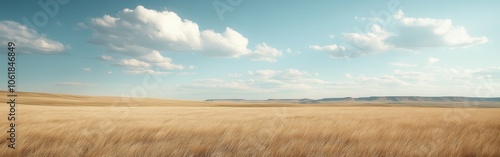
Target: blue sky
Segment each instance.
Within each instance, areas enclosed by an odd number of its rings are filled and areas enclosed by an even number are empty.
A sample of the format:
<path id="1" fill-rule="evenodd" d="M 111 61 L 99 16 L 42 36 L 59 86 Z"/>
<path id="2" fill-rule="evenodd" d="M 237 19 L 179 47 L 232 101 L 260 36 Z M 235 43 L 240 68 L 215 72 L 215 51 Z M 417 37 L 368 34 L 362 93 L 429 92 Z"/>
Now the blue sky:
<path id="1" fill-rule="evenodd" d="M 16 42 L 18 55 L 17 65 L 18 91 L 117 96 L 152 97 L 175 99 L 203 100 L 213 98 L 241 98 L 245 99 L 353 97 L 390 95 L 451 96 L 472 96 L 487 97 L 500 96 L 500 62 L 498 20 L 497 20 L 499 1 L 424 1 L 404 0 L 370 1 L 366 0 L 344 1 L 330 1 L 324 0 L 287 2 L 283 1 L 239 0 L 190 1 L 182 0 L 144 1 L 129 1 L 118 3 L 111 1 L 42 0 L 29 2 L 8 0 L 0 2 L 0 45 L 4 50 L 8 41 Z"/>

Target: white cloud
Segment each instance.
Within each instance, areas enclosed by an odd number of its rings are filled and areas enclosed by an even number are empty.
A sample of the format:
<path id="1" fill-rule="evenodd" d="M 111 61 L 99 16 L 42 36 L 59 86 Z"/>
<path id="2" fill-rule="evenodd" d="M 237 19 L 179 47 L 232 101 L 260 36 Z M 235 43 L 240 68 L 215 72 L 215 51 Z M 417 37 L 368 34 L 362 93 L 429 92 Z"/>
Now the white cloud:
<path id="1" fill-rule="evenodd" d="M 166 69 L 170 69 L 168 70 L 175 69 L 183 69 L 184 67 L 185 66 L 173 64 L 168 62 L 163 62 L 165 63 L 156 63 L 155 65 L 161 68 Z"/>
<path id="2" fill-rule="evenodd" d="M 310 48 L 317 51 L 322 51 L 330 53 L 331 56 L 336 57 L 342 57 L 346 55 L 349 51 L 346 47 L 335 44 L 331 44 L 333 45 L 326 45 L 322 46 L 318 45 L 310 45 L 309 48 Z"/>
<path id="3" fill-rule="evenodd" d="M 282 51 L 267 45 L 266 43 L 261 43 L 256 45 L 255 50 L 251 51 L 251 53 L 244 55 L 243 56 L 243 57 L 247 57 L 251 59 L 253 61 L 258 61 L 275 62 L 277 61 L 276 58 L 283 56 L 283 52 Z"/>
<path id="4" fill-rule="evenodd" d="M 132 69 L 130 70 L 125 70 L 124 73 L 127 74 L 143 74 L 160 75 L 171 74 L 171 72 L 159 71 L 154 70 L 150 69 Z"/>
<path id="5" fill-rule="evenodd" d="M 170 70 L 173 69 L 184 69 L 184 66 L 175 64 L 172 63 L 172 59 L 167 57 L 162 56 L 159 51 L 152 51 L 152 52 L 139 57 L 141 59 L 148 62 L 161 68 Z"/>
<path id="6" fill-rule="evenodd" d="M 461 47 L 484 43 L 489 40 L 485 37 L 473 37 L 468 34 L 464 26 L 455 26 L 450 19 L 415 18 L 409 17 L 405 17 L 403 12 L 399 11 L 395 17 L 399 23 L 398 27 L 399 32 L 398 36 L 395 36 L 393 44 L 399 47 L 409 48 L 409 49 L 425 47 Z"/>
<path id="7" fill-rule="evenodd" d="M 90 72 L 91 70 L 91 68 L 83 68 L 83 71 Z"/>
<path id="8" fill-rule="evenodd" d="M 209 79 L 199 79 L 187 85 L 179 86 L 178 91 L 189 91 L 190 94 L 195 93 L 199 93 L 207 98 L 214 98 L 214 94 L 221 98 L 244 98 L 249 99 L 257 97 L 260 99 L 289 97 L 287 98 L 302 98 L 307 97 L 311 98 L 340 97 L 351 96 L 355 97 L 362 96 L 424 96 L 435 95 L 480 96 L 491 96 L 500 91 L 496 90 L 500 85 L 498 80 L 500 80 L 500 67 L 478 68 L 465 68 L 432 66 L 424 67 L 426 71 L 410 71 L 396 70 L 391 72 L 372 75 L 365 75 L 361 74 L 355 75 L 344 73 L 345 79 L 341 81 L 333 81 L 318 79 L 313 75 L 308 72 L 295 69 L 279 70 L 272 70 L 270 69 L 251 71 L 236 79 L 228 79 L 228 80 L 208 78 Z"/>
<path id="9" fill-rule="evenodd" d="M 432 66 L 432 72 L 436 74 L 440 74 L 443 81 L 437 84 L 446 91 L 450 93 L 457 93 L 457 95 L 480 96 L 480 97 L 498 95 L 500 90 L 494 90 L 499 88 L 500 84 L 498 80 L 500 80 L 500 67 L 492 67 L 474 68 L 456 67 L 436 66 Z"/>
<path id="10" fill-rule="evenodd" d="M 429 59 L 428 57 L 428 62 L 429 64 L 433 64 L 438 62 L 441 60 L 437 58 L 430 57 Z"/>
<path id="11" fill-rule="evenodd" d="M 310 76 L 310 74 L 309 73 L 305 71 L 301 71 L 296 69 L 288 69 L 285 71 L 285 75 L 292 76 Z"/>
<path id="12" fill-rule="evenodd" d="M 141 56 L 151 52 L 159 51 L 178 52 L 197 52 L 208 56 L 231 57 L 248 57 L 253 60 L 274 62 L 275 58 L 281 56 L 281 51 L 278 51 L 264 43 L 256 44 L 256 49 L 252 50 L 248 48 L 248 39 L 238 32 L 228 27 L 221 34 L 212 30 L 200 30 L 198 24 L 186 19 L 183 19 L 173 12 L 169 11 L 158 11 L 144 7 L 139 5 L 134 9 L 127 8 L 120 12 L 115 17 L 108 15 L 104 15 L 103 17 L 93 18 L 88 25 L 81 24 L 94 32 L 91 39 L 91 43 L 104 46 L 113 51 L 135 56 Z"/>
<path id="13" fill-rule="evenodd" d="M 352 75 L 348 73 L 346 73 L 344 74 L 345 78 L 350 79 L 352 78 Z"/>
<path id="14" fill-rule="evenodd" d="M 0 34 L 2 34 L 0 37 L 0 42 L 3 43 L 13 42 L 17 45 L 22 45 L 23 49 L 18 49 L 17 52 L 26 53 L 42 53 L 46 54 L 59 53 L 63 52 L 67 48 L 63 44 L 58 41 L 52 40 L 47 38 L 46 35 L 37 33 L 36 31 L 29 28 L 16 22 L 12 21 L 0 21 Z"/>
<path id="15" fill-rule="evenodd" d="M 251 86 L 256 88 L 269 89 L 281 88 L 288 89 L 308 89 L 314 86 L 323 84 L 327 84 L 330 82 L 319 79 L 316 79 L 311 76 L 309 72 L 297 70 L 298 69 L 288 69 L 284 71 L 274 70 L 266 69 L 268 70 L 258 70 L 254 72 L 252 71 L 249 72 L 249 80 L 246 82 Z"/>
<path id="16" fill-rule="evenodd" d="M 120 19 L 118 18 L 112 17 L 108 15 L 104 15 L 103 18 L 95 18 L 91 19 L 92 23 L 93 23 L 100 26 L 105 27 L 115 27 L 116 25 L 116 21 Z"/>
<path id="17" fill-rule="evenodd" d="M 220 83 L 225 81 L 221 79 L 208 78 L 206 79 L 200 79 L 194 80 L 194 82 L 199 83 Z"/>
<path id="18" fill-rule="evenodd" d="M 262 98 L 283 97 L 297 98 L 310 97 L 314 97 L 318 98 L 325 97 L 362 96 L 393 95 L 415 95 L 424 96 L 430 93 L 435 94 L 448 94 L 446 89 L 454 85 L 445 84 L 441 89 L 441 81 L 450 82 L 445 78 L 441 77 L 441 75 L 447 75 L 438 71 L 432 70 L 424 72 L 420 71 L 406 71 L 398 70 L 385 74 L 374 75 L 370 76 L 366 75 L 354 75 L 347 73 L 344 74 L 345 80 L 341 81 L 332 81 L 320 79 L 316 79 L 315 74 L 296 69 L 278 70 L 265 69 L 263 70 L 250 71 L 245 75 L 236 79 L 229 79 L 232 81 L 225 81 L 221 79 L 200 79 L 192 82 L 191 84 L 180 86 L 178 90 L 188 90 L 203 93 L 209 97 L 215 92 L 225 96 L 234 94 L 236 92 L 250 93 L 249 97 L 257 95 Z M 249 98 L 244 95 L 242 98 Z M 440 75 L 440 77 L 435 76 Z"/>
<path id="19" fill-rule="evenodd" d="M 150 64 L 136 59 L 123 59 L 117 62 L 118 65 L 131 67 L 138 68 L 147 68 L 151 66 Z"/>
<path id="20" fill-rule="evenodd" d="M 267 78 L 275 76 L 279 71 L 273 70 L 258 70 L 254 72 L 250 71 L 248 72 L 250 76 L 256 76 L 264 78 Z"/>
<path id="21" fill-rule="evenodd" d="M 383 29 L 378 25 L 374 24 L 371 28 L 371 32 L 363 33 L 344 33 L 342 38 L 349 42 L 353 45 L 356 46 L 357 51 L 362 51 L 360 52 L 354 52 L 357 53 L 372 53 L 384 51 L 389 50 L 392 46 L 384 42 L 388 39 L 388 38 L 392 36 L 392 34 Z"/>
<path id="22" fill-rule="evenodd" d="M 388 87 L 414 86 L 412 87 L 420 86 L 426 86 L 430 81 L 434 80 L 434 75 L 423 72 L 413 71 L 404 71 L 396 70 L 389 74 L 385 74 L 378 76 L 368 77 L 364 75 L 360 75 L 353 79 L 349 79 L 354 77 L 349 74 L 346 74 L 346 78 L 350 80 L 346 82 L 340 82 L 339 84 L 351 85 L 355 85 L 359 87 L 364 86 L 369 87 L 367 86 Z"/>
<path id="23" fill-rule="evenodd" d="M 393 62 L 388 64 L 392 66 L 403 67 L 416 67 L 417 65 L 405 63 L 397 62 Z"/>
<path id="24" fill-rule="evenodd" d="M 481 77 L 491 77 L 495 79 L 500 79 L 500 67 L 493 67 L 477 68 L 473 68 L 453 67 L 434 67 L 434 70 L 441 73 L 444 73 L 445 75 L 454 79 L 465 80 L 470 80 Z"/>
<path id="25" fill-rule="evenodd" d="M 155 51 L 153 51 L 149 53 L 139 57 L 141 59 L 147 61 L 151 63 L 155 63 L 170 62 L 172 61 L 171 58 L 165 57 L 160 54 L 160 52 L 153 50 Z"/>
<path id="26" fill-rule="evenodd" d="M 386 51 L 393 48 L 393 46 L 388 44 L 385 42 L 388 38 L 392 36 L 392 34 L 386 31 L 376 24 L 371 26 L 371 32 L 363 33 L 345 33 L 341 36 L 346 42 L 350 43 L 351 47 L 336 44 L 326 45 L 320 46 L 322 45 L 310 45 L 309 47 L 314 50 L 319 51 L 324 51 L 329 53 L 333 57 L 343 57 L 347 56 L 354 57 L 366 54 L 376 53 Z"/>
<path id="27" fill-rule="evenodd" d="M 254 52 L 247 55 L 252 59 L 250 60 L 259 61 L 276 62 L 276 60 L 275 58 L 282 56 L 282 51 L 276 49 L 271 47 L 264 43 L 257 45 L 255 50 L 253 51 Z"/>
<path id="28" fill-rule="evenodd" d="M 112 71 L 108 71 L 107 74 L 112 74 L 113 72 Z"/>
<path id="29" fill-rule="evenodd" d="M 214 32 L 213 30 L 205 30 L 201 32 L 201 36 L 203 40 L 203 47 L 205 52 L 201 52 L 209 56 L 238 57 L 250 53 L 250 51 L 247 47 L 249 40 L 239 33 L 228 27 L 222 34 Z"/>
<path id="30" fill-rule="evenodd" d="M 227 76 L 229 76 L 231 78 L 239 78 L 243 75 L 236 73 L 228 73 Z"/>
<path id="31" fill-rule="evenodd" d="M 425 72 L 413 71 L 405 71 L 397 70 L 391 75 L 402 80 L 416 82 L 420 82 L 429 81 L 434 79 L 434 76 L 431 74 Z"/>
<path id="32" fill-rule="evenodd" d="M 104 55 L 100 56 L 100 59 L 106 61 L 112 61 L 113 59 L 113 57 Z"/>
<path id="33" fill-rule="evenodd" d="M 298 70 L 297 69 L 277 70 L 266 69 L 264 70 L 249 71 L 247 76 L 243 76 L 240 74 L 227 74 L 229 78 L 233 78 L 228 82 L 221 79 L 211 79 L 213 78 L 195 80 L 192 84 L 181 87 L 182 88 L 198 88 L 221 89 L 243 89 L 250 92 L 276 92 L 285 90 L 286 91 L 302 91 L 307 89 L 311 89 L 315 87 L 325 85 L 331 83 L 320 79 L 313 78 L 309 72 Z"/>
<path id="34" fill-rule="evenodd" d="M 451 19 L 443 19 L 421 18 L 406 17 L 402 11 L 400 11 L 393 15 L 394 22 L 385 21 L 377 18 L 361 18 L 363 21 L 368 20 L 375 22 L 392 23 L 394 30 L 390 32 L 381 27 L 377 24 L 373 24 L 368 32 L 356 33 L 343 33 L 342 38 L 347 44 L 341 45 L 337 44 L 325 45 L 313 45 L 309 46 L 312 50 L 329 52 L 332 57 L 344 57 L 348 56 L 353 57 L 369 54 L 385 52 L 393 50 L 404 51 L 417 51 L 424 48 L 433 48 L 440 47 L 445 48 L 468 47 L 474 45 L 486 43 L 489 39 L 485 37 L 477 37 L 469 35 L 464 26 L 454 26 Z"/>
<path id="35" fill-rule="evenodd" d="M 172 63 L 172 59 L 163 56 L 157 51 L 151 51 L 153 52 L 140 56 L 138 56 L 137 59 L 122 59 L 115 61 L 112 57 L 104 55 L 100 57 L 103 60 L 115 62 L 116 65 L 125 66 L 125 67 L 134 68 L 141 68 L 144 72 L 144 70 L 149 71 L 155 71 L 153 70 L 147 70 L 147 68 L 154 67 L 155 67 L 167 70 L 182 69 L 184 69 L 184 66 L 175 64 Z M 132 74 L 141 73 L 145 73 L 143 72 L 131 71 L 133 72 L 127 72 Z"/>

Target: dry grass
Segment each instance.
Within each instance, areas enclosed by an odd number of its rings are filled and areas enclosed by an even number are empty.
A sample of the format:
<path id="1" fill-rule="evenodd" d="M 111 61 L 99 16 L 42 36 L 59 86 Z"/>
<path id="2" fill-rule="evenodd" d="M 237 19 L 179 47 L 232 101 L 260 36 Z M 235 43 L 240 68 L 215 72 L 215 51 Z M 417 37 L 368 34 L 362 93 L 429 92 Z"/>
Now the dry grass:
<path id="1" fill-rule="evenodd" d="M 69 101 L 67 106 L 20 105 L 18 109 L 17 146 L 16 150 L 7 149 L 6 140 L 1 140 L 0 156 L 177 156 L 500 156 L 500 109 L 399 107 L 340 107 L 322 106 L 318 107 L 289 105 L 278 107 L 246 107 L 239 104 L 240 107 L 216 107 L 222 105 L 199 102 L 195 105 L 180 101 L 166 106 L 125 107 L 95 106 L 73 106 Z M 6 118 L 0 122 L 0 139 L 6 139 L 8 128 Z M 0 115 L 7 115 L 6 105 L 0 111 Z M 183 103 L 196 107 L 182 107 Z"/>

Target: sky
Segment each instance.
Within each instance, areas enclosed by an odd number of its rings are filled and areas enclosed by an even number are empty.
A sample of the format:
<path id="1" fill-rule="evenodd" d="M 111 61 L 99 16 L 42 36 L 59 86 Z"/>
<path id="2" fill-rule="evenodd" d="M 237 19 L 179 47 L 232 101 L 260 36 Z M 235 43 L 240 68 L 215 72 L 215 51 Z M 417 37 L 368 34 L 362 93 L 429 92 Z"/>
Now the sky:
<path id="1" fill-rule="evenodd" d="M 7 69 L 7 42 L 15 42 L 17 55 L 16 66 L 17 91 L 109 96 L 146 97 L 194 100 L 217 99 L 324 98 L 337 97 L 394 96 L 454 96 L 499 97 L 500 93 L 500 33 L 497 29 L 500 1 L 487 0 L 483 1 L 449 0 L 440 1 L 420 0 L 354 0 L 350 1 L 330 0 L 265 1 L 261 0 L 209 0 L 205 1 L 183 0 L 116 1 L 108 0 L 40 0 L 36 1 L 18 0 L 5 0 L 0 2 L 0 43 L 5 57 L 1 69 Z"/>

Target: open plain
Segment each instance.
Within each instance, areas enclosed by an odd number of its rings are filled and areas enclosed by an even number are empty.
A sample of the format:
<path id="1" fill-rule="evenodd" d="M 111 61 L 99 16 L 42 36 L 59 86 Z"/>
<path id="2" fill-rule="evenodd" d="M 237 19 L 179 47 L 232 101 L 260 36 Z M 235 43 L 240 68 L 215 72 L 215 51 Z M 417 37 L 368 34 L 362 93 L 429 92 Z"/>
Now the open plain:
<path id="1" fill-rule="evenodd" d="M 19 93 L 16 116 L 16 150 L 8 149 L 7 132 L 9 128 L 7 119 L 8 105 L 0 109 L 0 115 L 6 115 L 1 121 L 0 148 L 0 156 L 189 156 L 369 156 L 500 156 L 500 108 L 423 107 L 414 104 L 410 106 L 392 105 L 318 104 L 254 103 L 185 101 L 154 99 L 127 99 L 115 97 L 103 97 L 32 93 Z"/>

